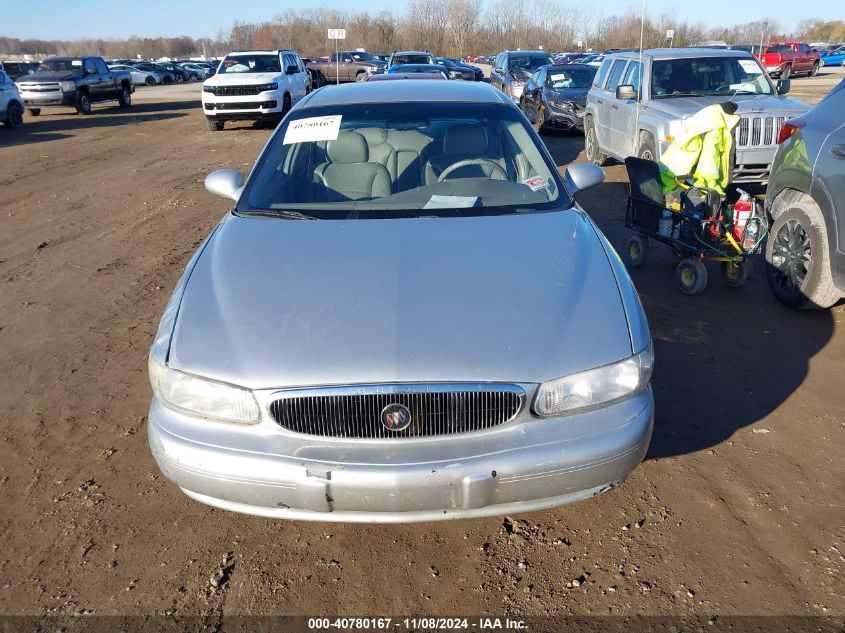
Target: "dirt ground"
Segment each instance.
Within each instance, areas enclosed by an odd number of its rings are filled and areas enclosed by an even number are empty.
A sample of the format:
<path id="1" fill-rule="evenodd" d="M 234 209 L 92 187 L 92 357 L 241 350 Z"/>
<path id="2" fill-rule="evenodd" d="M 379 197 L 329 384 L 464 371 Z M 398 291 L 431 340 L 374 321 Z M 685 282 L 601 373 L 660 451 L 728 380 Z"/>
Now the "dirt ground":
<path id="1" fill-rule="evenodd" d="M 273 521 L 214 510 L 189 499 L 160 475 L 146 444 L 146 415 L 151 394 L 146 373 L 146 355 L 165 303 L 192 252 L 229 206 L 204 190 L 203 177 L 218 166 L 247 170 L 271 131 L 242 123 L 217 134 L 206 130 L 197 85 L 139 90 L 132 110 L 100 105 L 88 118 L 59 110 L 28 118 L 22 131 L 0 130 L 0 435 L 0 615 L 176 614 L 219 629 L 222 615 L 271 614 L 475 614 L 523 616 L 651 615 L 680 616 L 785 615 L 845 617 L 845 417 L 843 305 L 823 312 L 795 313 L 780 306 L 770 294 L 759 260 L 748 288 L 730 289 L 713 266 L 709 290 L 699 297 L 683 297 L 674 286 L 671 254 L 655 245 L 648 266 L 632 273 L 652 326 L 658 360 L 653 380 L 657 415 L 652 446 L 645 461 L 620 488 L 577 505 L 512 517 L 428 524 L 368 526 Z M 607 182 L 580 200 L 618 249 L 625 245 L 624 206 L 627 187 L 622 166 L 607 167 Z M 561 167 L 584 157 L 582 137 L 551 134 L 545 138 Z M 795 78 L 794 91 L 816 101 L 843 75 L 827 72 L 816 79 Z"/>

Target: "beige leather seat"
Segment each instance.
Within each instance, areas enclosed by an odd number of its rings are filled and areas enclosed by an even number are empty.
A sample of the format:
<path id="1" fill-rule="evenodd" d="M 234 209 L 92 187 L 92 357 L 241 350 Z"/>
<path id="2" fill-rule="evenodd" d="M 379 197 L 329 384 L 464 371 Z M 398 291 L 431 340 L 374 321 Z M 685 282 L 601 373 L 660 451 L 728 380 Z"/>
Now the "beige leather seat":
<path id="1" fill-rule="evenodd" d="M 355 131 L 364 136 L 368 146 L 370 161 L 379 163 L 385 166 L 391 178 L 393 193 L 410 190 L 424 185 L 422 157 L 426 149 L 432 142 L 432 138 L 414 130 L 388 130 L 381 128 L 360 128 Z"/>
<path id="2" fill-rule="evenodd" d="M 430 157 L 425 166 L 424 177 L 427 184 L 435 183 L 442 172 L 452 165 L 462 160 L 482 158 L 498 164 L 508 174 L 507 166 L 504 160 L 500 142 L 487 128 L 472 124 L 456 124 L 445 131 L 442 143 L 442 153 Z M 451 173 L 447 178 L 463 178 L 484 177 L 507 180 L 504 174 L 488 165 L 466 165 Z"/>
<path id="3" fill-rule="evenodd" d="M 357 132 L 344 131 L 339 134 L 336 140 L 329 141 L 326 145 L 326 154 L 328 161 L 317 166 L 314 172 L 314 182 L 316 186 L 316 198 L 330 201 L 364 200 L 388 196 L 391 192 L 391 180 L 389 172 L 383 164 L 371 160 L 368 145 L 363 135 Z"/>

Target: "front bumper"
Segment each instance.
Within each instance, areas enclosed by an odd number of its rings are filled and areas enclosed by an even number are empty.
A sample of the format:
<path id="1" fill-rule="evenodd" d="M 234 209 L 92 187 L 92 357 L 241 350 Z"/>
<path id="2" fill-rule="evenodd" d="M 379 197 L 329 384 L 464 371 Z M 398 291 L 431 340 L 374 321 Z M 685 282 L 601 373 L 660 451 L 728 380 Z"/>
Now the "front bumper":
<path id="1" fill-rule="evenodd" d="M 481 432 L 434 438 L 383 440 L 356 440 L 307 436 L 286 431 L 265 417 L 259 424 L 244 427 L 200 420 L 169 410 L 154 399 L 149 414 L 148 435 L 152 453 L 164 475 L 194 499 L 224 509 L 273 518 L 328 521 L 393 523 L 492 516 L 547 508 L 589 498 L 619 485 L 642 460 L 648 447 L 653 425 L 653 399 L 650 389 L 626 401 L 602 409 L 560 419 L 536 419 L 526 410 L 511 423 Z"/>
<path id="2" fill-rule="evenodd" d="M 204 113 L 207 117 L 219 120 L 254 119 L 279 117 L 284 112 L 284 99 L 281 93 L 267 91 L 254 95 L 233 97 L 229 96 L 215 96 L 210 93 L 203 93 L 202 103 Z"/>
<path id="3" fill-rule="evenodd" d="M 40 108 L 54 106 L 67 106 L 71 107 L 75 106 L 77 99 L 77 91 L 68 92 L 56 91 L 28 91 L 23 87 L 19 86 L 20 95 L 24 103 L 27 108 Z"/>
<path id="4" fill-rule="evenodd" d="M 574 105 L 570 108 L 557 108 L 550 105 L 546 104 L 546 109 L 548 113 L 546 126 L 567 130 L 571 130 L 575 129 L 580 130 L 584 130 L 584 116 L 586 109 L 582 106 Z"/>

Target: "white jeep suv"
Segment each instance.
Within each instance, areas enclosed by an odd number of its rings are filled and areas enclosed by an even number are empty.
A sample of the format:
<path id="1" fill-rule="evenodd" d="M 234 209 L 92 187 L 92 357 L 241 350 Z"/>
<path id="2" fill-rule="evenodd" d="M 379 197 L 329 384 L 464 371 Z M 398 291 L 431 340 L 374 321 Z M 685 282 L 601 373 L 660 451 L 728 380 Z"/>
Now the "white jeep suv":
<path id="1" fill-rule="evenodd" d="M 308 73 L 298 54 L 290 50 L 269 51 L 238 51 L 230 53 L 222 60 L 216 74 L 203 83 L 202 99 L 203 108 L 210 129 L 216 131 L 222 130 L 226 120 L 279 120 L 307 93 Z"/>

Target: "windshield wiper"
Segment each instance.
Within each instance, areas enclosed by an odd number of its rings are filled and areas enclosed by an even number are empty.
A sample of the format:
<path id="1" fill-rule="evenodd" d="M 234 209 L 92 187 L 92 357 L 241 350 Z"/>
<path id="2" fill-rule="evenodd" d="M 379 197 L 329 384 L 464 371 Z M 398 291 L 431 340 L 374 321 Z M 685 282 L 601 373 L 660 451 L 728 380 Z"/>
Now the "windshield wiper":
<path id="1" fill-rule="evenodd" d="M 248 216 L 273 217 L 294 220 L 319 220 L 320 218 L 302 213 L 297 211 L 277 209 L 279 210 L 269 209 L 253 209 L 249 210 L 239 210 L 236 212 L 240 215 Z"/>

